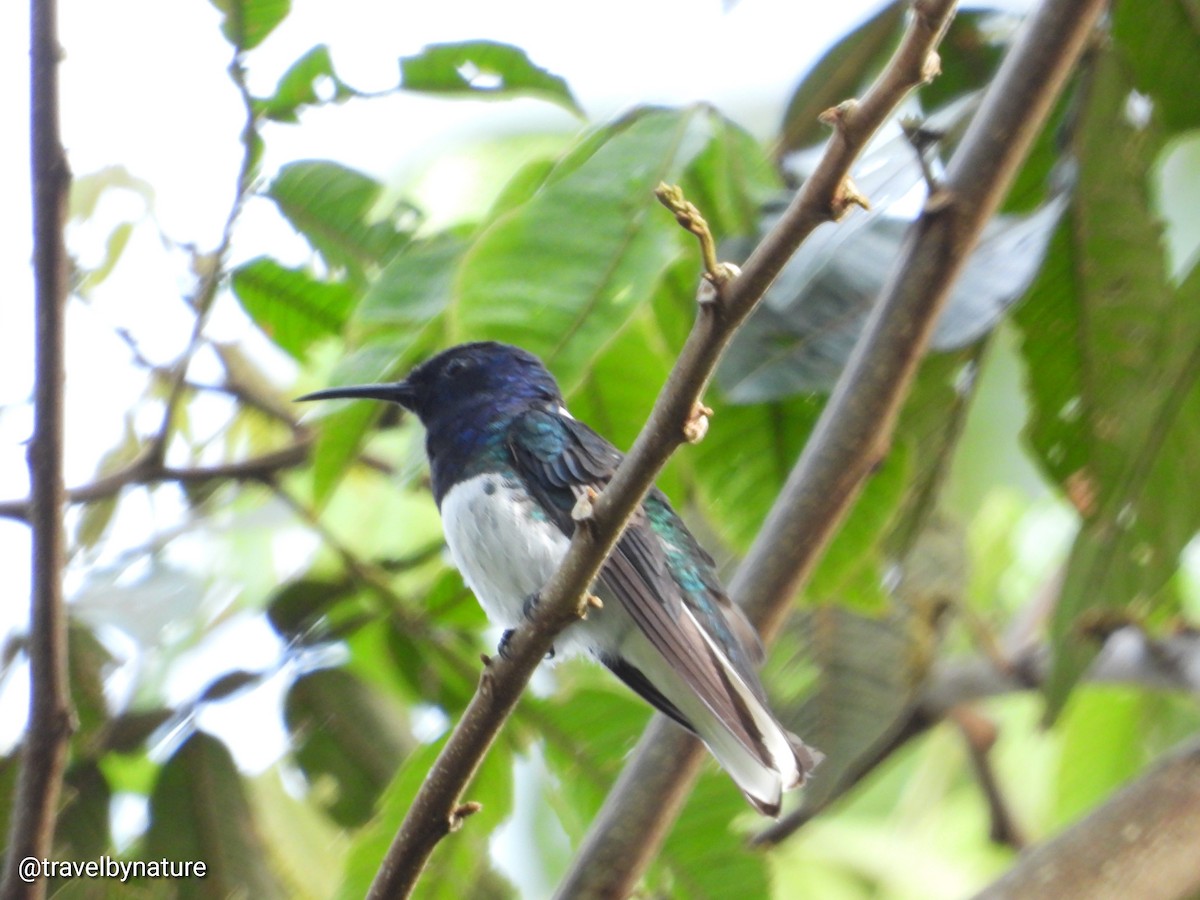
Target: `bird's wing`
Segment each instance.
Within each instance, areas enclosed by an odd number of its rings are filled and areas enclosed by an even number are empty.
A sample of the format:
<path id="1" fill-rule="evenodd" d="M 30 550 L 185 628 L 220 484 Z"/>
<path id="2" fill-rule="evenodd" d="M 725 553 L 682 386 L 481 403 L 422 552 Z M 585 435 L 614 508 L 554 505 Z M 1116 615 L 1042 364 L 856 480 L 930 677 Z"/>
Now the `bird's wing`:
<path id="1" fill-rule="evenodd" d="M 634 516 L 598 579 L 616 597 L 655 649 L 746 748 L 762 754 L 762 738 L 742 695 L 730 681 L 730 669 L 759 697 L 762 691 L 750 661 L 758 642 L 753 630 L 720 589 L 712 561 L 681 524 L 662 493 L 655 490 Z M 622 455 L 588 427 L 568 417 L 539 408 L 516 418 L 507 437 L 513 460 L 526 485 L 564 534 L 570 535 L 575 527 L 570 514 L 578 499 L 590 487 L 599 491 L 609 481 Z M 604 660 L 609 667 L 647 701 L 681 723 L 692 727 L 678 709 L 637 669 L 619 660 Z M 702 629 L 699 623 L 713 621 L 713 615 L 731 627 Z M 754 641 L 748 647 L 738 630 Z"/>

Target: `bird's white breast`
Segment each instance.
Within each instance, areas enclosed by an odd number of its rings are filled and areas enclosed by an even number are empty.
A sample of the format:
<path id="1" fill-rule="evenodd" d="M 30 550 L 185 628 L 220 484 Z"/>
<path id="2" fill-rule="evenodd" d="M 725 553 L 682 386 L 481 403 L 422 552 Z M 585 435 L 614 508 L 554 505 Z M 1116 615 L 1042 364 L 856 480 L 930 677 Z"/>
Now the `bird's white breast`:
<path id="1" fill-rule="evenodd" d="M 484 474 L 458 484 L 447 492 L 442 502 L 441 511 L 447 543 L 455 564 L 493 622 L 505 628 L 515 627 L 520 622 L 527 599 L 541 589 L 553 574 L 566 551 L 569 541 L 554 524 L 533 508 L 533 502 L 498 474 Z"/>

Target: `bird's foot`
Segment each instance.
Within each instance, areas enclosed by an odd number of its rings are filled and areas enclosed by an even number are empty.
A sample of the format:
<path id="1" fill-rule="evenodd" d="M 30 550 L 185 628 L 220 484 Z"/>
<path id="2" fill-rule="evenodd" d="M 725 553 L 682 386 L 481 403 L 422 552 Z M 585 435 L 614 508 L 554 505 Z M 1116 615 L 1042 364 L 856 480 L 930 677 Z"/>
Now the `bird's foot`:
<path id="1" fill-rule="evenodd" d="M 532 617 L 540 601 L 540 592 L 534 592 L 527 597 L 523 605 L 523 614 L 524 618 L 528 619 Z M 545 656 L 546 661 L 555 658 L 555 648 L 552 646 Z"/>
<path id="2" fill-rule="evenodd" d="M 505 659 L 510 659 L 509 645 L 515 629 L 506 629 L 503 633 L 497 646 L 497 652 L 499 656 Z"/>
<path id="3" fill-rule="evenodd" d="M 511 655 L 509 649 L 510 642 L 515 630 L 516 629 L 506 629 L 503 633 L 497 646 L 497 652 L 499 656 L 505 659 L 510 659 Z M 552 646 L 545 656 L 546 661 L 555 658 L 555 648 Z"/>

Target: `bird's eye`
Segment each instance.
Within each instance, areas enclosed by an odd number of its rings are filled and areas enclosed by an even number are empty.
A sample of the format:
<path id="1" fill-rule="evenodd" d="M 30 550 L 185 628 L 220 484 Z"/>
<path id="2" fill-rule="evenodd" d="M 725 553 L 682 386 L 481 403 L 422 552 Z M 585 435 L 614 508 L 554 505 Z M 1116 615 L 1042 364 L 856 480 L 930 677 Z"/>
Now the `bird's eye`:
<path id="1" fill-rule="evenodd" d="M 462 374 L 469 368 L 469 364 L 467 360 L 461 358 L 457 358 L 449 361 L 446 366 L 444 372 L 445 376 L 451 378 L 455 378 Z"/>

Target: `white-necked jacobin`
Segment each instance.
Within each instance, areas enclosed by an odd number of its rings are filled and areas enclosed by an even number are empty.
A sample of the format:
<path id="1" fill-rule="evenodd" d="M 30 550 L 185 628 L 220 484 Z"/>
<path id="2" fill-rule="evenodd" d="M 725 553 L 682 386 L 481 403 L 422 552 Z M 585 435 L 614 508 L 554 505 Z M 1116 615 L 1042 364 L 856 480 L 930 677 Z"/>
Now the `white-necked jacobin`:
<path id="1" fill-rule="evenodd" d="M 509 344 L 482 342 L 455 346 L 426 361 L 400 382 L 333 388 L 309 394 L 299 400 L 366 398 L 393 402 L 415 413 L 424 425 L 434 493 L 452 558 L 492 621 L 507 630 L 516 627 L 560 563 L 574 529 L 572 510 L 589 489 L 602 490 L 623 457 L 611 444 L 569 414 L 556 381 L 537 357 Z M 700 737 L 756 809 L 767 815 L 778 816 L 782 792 L 801 785 L 822 756 L 783 727 L 769 709 L 755 667 L 763 652 L 755 630 L 722 589 L 713 562 L 656 487 L 634 516 L 592 588 L 604 604 L 561 633 L 554 648 L 560 654 L 586 650 L 654 706 Z"/>

